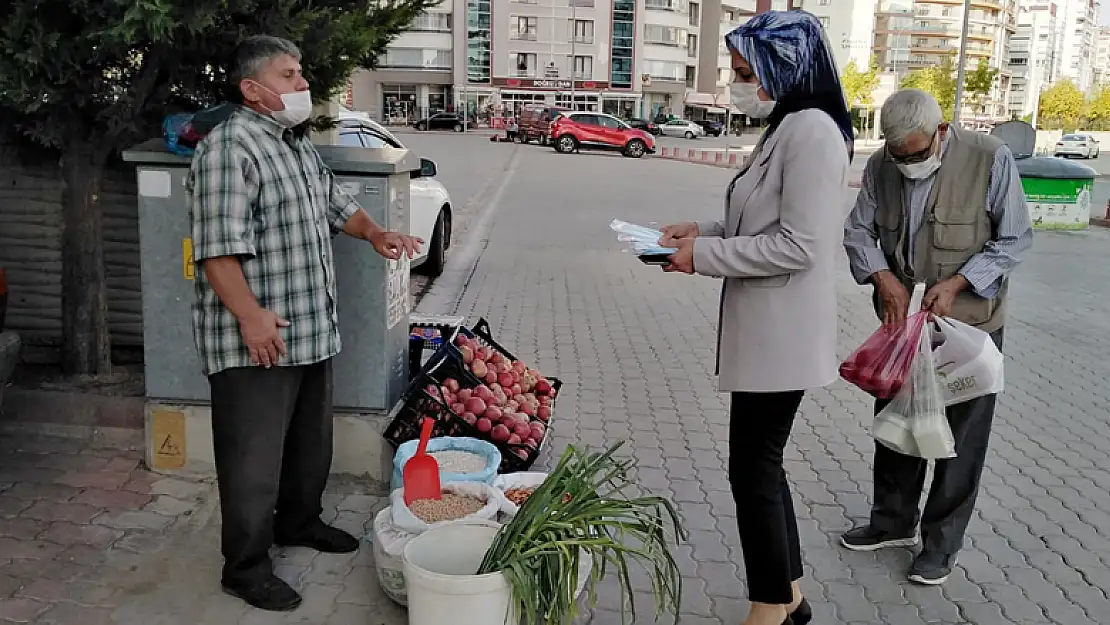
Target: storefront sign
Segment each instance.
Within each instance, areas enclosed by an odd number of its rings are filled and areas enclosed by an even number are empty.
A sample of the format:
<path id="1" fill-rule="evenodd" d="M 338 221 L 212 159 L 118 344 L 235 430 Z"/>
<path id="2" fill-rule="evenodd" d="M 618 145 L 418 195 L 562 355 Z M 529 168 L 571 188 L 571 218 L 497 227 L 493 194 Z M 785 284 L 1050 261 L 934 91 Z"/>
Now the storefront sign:
<path id="1" fill-rule="evenodd" d="M 543 90 L 572 90 L 572 81 L 568 79 L 553 79 L 545 78 L 541 79 L 521 78 L 492 78 L 492 84 L 496 86 L 515 88 Z M 574 81 L 573 88 L 588 91 L 594 91 L 606 89 L 610 86 L 607 81 Z"/>

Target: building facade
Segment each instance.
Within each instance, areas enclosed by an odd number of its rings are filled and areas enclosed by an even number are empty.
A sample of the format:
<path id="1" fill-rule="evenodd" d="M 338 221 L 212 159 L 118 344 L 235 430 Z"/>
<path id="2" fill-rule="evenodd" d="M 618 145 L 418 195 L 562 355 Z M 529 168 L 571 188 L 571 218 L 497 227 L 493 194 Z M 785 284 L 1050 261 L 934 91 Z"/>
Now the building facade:
<path id="1" fill-rule="evenodd" d="M 963 20 L 963 0 L 880 0 L 875 16 L 875 39 L 873 50 L 883 68 L 900 80 L 909 72 L 937 65 L 949 57 L 955 62 L 959 54 Z M 979 108 L 966 100 L 960 119 L 971 125 L 989 124 L 1009 118 L 1009 96 L 1012 74 L 1009 64 L 1011 40 L 1017 29 L 1017 0 L 972 0 L 970 9 L 966 68 L 971 72 L 983 61 L 998 72 L 992 89 Z"/>
<path id="2" fill-rule="evenodd" d="M 1011 51 L 1008 63 L 1012 78 L 1008 109 L 1011 118 L 1021 119 L 1032 117 L 1040 94 L 1058 79 L 1058 43 L 1059 31 L 1057 2 L 1049 0 L 1023 0 L 1018 13 L 1018 28 L 1011 42 Z"/>
<path id="3" fill-rule="evenodd" d="M 841 71 L 853 60 L 857 68 L 866 69 L 869 65 L 874 46 L 875 18 L 878 0 L 799 0 L 796 4 L 800 8 L 814 14 L 823 25 L 838 67 Z"/>
<path id="4" fill-rule="evenodd" d="M 1059 59 L 1058 78 L 1069 78 L 1074 81 L 1081 91 L 1087 92 L 1091 89 L 1093 82 L 1093 68 L 1092 61 L 1095 53 L 1100 7 L 1100 0 L 1057 0 L 1059 21 L 1057 38 L 1058 42 L 1057 54 Z"/>
<path id="5" fill-rule="evenodd" d="M 1103 26 L 1099 28 L 1096 38 L 1096 42 L 1094 56 L 1092 61 L 1093 79 L 1094 87 L 1098 89 L 1103 89 L 1110 85 L 1110 27 Z"/>

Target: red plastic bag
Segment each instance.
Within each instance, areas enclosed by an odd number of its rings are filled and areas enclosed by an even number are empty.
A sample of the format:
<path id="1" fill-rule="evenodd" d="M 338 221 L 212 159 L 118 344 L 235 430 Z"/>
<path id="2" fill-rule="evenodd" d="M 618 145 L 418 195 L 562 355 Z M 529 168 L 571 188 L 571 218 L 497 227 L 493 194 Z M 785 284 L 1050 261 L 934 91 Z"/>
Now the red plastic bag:
<path id="1" fill-rule="evenodd" d="M 896 395 L 908 378 L 913 360 L 917 353 L 921 334 L 930 313 L 923 311 L 910 316 L 903 324 L 896 326 L 883 326 L 864 342 L 839 368 L 840 375 L 847 381 L 880 399 L 889 399 Z"/>

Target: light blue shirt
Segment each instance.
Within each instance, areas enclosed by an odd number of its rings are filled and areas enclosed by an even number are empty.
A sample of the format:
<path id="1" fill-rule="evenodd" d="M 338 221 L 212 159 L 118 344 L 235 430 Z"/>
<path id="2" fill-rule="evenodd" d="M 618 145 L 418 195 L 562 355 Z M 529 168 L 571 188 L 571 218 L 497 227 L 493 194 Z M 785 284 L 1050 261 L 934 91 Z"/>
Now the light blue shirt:
<path id="1" fill-rule="evenodd" d="M 971 257 L 958 272 L 968 280 L 973 292 L 984 298 L 991 298 L 998 294 L 1005 278 L 1020 261 L 1019 255 L 1031 246 L 1033 235 L 1032 223 L 1015 161 L 1010 149 L 1004 146 L 997 152 L 990 172 L 986 203 L 994 230 L 992 238 L 979 253 Z M 869 162 L 863 173 L 860 192 L 845 226 L 844 242 L 853 276 L 862 285 L 876 272 L 890 269 L 885 256 L 879 246 L 875 220 L 877 211 L 876 188 L 877 162 Z M 925 221 L 925 208 L 937 174 L 918 180 L 903 177 L 906 212 L 910 231 L 915 236 Z M 942 150 L 942 160 L 951 139 L 946 137 Z M 913 248 L 911 244 L 909 263 L 913 264 Z"/>

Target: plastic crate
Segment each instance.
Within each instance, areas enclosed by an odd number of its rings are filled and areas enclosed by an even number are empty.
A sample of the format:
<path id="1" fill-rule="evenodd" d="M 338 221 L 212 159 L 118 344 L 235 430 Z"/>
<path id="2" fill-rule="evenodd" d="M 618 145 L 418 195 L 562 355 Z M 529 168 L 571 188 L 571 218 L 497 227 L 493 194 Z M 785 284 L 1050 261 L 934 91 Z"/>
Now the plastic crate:
<path id="1" fill-rule="evenodd" d="M 434 355 L 444 343 L 450 343 L 466 321 L 463 317 L 453 316 L 411 314 L 410 318 L 409 371 L 408 381 L 412 380 L 419 374 L 425 363 L 425 354 Z"/>
<path id="2" fill-rule="evenodd" d="M 513 445 L 492 441 L 488 436 L 466 422 L 437 397 L 420 388 L 415 390 L 406 398 L 402 407 L 385 431 L 383 436 L 395 449 L 405 442 L 419 438 L 420 430 L 424 418 L 429 417 L 435 421 L 432 437 L 447 436 L 459 436 L 470 437 L 491 442 L 498 448 L 502 455 L 502 461 L 498 473 L 509 473 L 528 470 L 536 461 L 552 434 L 549 426 L 536 450 L 524 445 Z M 524 458 L 517 454 L 519 450 L 524 450 Z"/>

